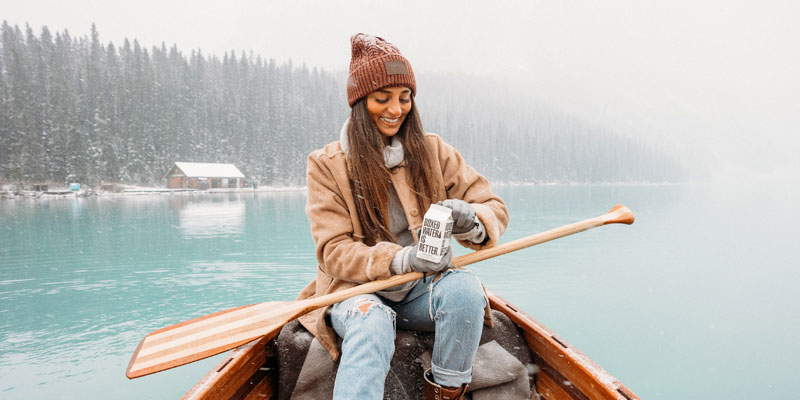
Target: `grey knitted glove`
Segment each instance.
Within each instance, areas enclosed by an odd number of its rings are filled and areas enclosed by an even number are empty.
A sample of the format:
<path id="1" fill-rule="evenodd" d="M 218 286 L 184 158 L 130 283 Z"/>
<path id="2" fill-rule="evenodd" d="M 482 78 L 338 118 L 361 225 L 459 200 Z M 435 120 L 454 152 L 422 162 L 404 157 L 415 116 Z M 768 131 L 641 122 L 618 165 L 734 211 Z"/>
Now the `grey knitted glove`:
<path id="1" fill-rule="evenodd" d="M 475 227 L 476 217 L 476 212 L 475 208 L 465 201 L 457 199 L 448 199 L 436 204 L 438 204 L 450 208 L 452 211 L 452 217 L 454 221 L 452 232 L 454 234 L 464 233 L 470 231 Z"/>
<path id="2" fill-rule="evenodd" d="M 417 246 L 411 246 L 408 257 L 409 265 L 411 270 L 414 271 L 426 273 L 436 273 L 448 268 L 452 260 L 452 252 L 450 247 L 447 248 L 440 262 L 436 263 L 425 260 L 417 257 Z"/>

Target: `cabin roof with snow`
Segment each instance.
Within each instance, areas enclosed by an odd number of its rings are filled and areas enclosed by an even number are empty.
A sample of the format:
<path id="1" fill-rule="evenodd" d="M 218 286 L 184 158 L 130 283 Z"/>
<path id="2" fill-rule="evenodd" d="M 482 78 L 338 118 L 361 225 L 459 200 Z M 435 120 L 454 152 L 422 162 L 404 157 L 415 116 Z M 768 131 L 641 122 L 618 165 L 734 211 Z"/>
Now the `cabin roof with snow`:
<path id="1" fill-rule="evenodd" d="M 188 177 L 205 178 L 244 178 L 244 175 L 234 164 L 211 163 L 175 162 L 175 166 Z"/>

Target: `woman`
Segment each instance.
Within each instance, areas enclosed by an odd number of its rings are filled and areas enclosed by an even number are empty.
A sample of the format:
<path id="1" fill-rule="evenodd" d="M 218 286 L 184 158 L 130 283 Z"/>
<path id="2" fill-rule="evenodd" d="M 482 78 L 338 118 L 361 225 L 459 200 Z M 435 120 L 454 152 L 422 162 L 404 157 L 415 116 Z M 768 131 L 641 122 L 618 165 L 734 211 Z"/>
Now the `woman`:
<path id="1" fill-rule="evenodd" d="M 437 202 L 452 209 L 453 235 L 460 244 L 475 249 L 493 246 L 506 228 L 509 214 L 502 200 L 491 192 L 488 181 L 464 162 L 460 155 L 437 135 L 424 133 L 414 101 L 416 86 L 411 66 L 396 47 L 380 38 L 358 33 L 351 38 L 352 54 L 347 90 L 351 113 L 340 133 L 340 140 L 310 154 L 307 169 L 308 200 L 306 207 L 319 264 L 316 278 L 301 293 L 299 298 L 315 297 L 353 287 L 359 284 L 413 271 L 427 272 L 435 277 L 426 282 L 416 281 L 373 294 L 358 296 L 303 316 L 300 321 L 330 353 L 334 360 L 338 358 L 337 335 L 342 338 L 341 355 L 334 388 L 334 399 L 380 399 L 394 349 L 395 328 L 436 332 L 431 370 L 426 371 L 424 394 L 441 398 L 462 398 L 471 379 L 472 363 L 482 331 L 481 321 L 492 323 L 484 291 L 478 279 L 467 270 L 448 269 L 452 257 L 449 251 L 438 264 L 417 258 L 415 243 L 423 216 L 430 204 Z"/>

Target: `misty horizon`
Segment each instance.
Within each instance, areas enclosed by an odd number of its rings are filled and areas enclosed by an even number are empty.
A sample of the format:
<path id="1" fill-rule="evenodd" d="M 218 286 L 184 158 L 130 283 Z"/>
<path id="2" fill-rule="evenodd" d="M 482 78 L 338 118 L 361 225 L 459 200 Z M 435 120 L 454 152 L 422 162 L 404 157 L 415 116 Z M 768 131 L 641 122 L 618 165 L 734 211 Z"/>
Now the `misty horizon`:
<path id="1" fill-rule="evenodd" d="M 201 4 L 189 8 L 168 2 L 113 5 L 91 1 L 83 2 L 93 13 L 74 12 L 81 6 L 56 4 L 43 7 L 36 2 L 4 4 L 5 18 L 11 25 L 47 26 L 54 32 L 68 29 L 73 36 L 85 36 L 95 22 L 105 41 L 121 45 L 123 38 L 136 39 L 144 48 L 176 44 L 183 52 L 199 49 L 206 55 L 249 54 L 344 74 L 349 61 L 349 35 L 362 31 L 380 36 L 397 45 L 411 62 L 418 76 L 453 73 L 505 83 L 537 103 L 610 131 L 641 140 L 678 157 L 689 166 L 708 169 L 717 178 L 792 179 L 800 166 L 792 150 L 800 146 L 800 107 L 793 97 L 800 88 L 800 54 L 785 49 L 800 48 L 800 33 L 792 18 L 800 14 L 794 3 L 775 1 L 757 5 L 735 4 L 718 5 L 712 1 L 647 4 L 631 1 L 618 1 L 602 5 L 579 1 L 555 4 L 510 2 L 497 5 L 435 3 L 427 6 L 412 1 L 386 18 L 386 10 L 366 2 L 328 2 L 311 6 L 303 3 L 259 4 L 238 1 L 231 4 Z"/>

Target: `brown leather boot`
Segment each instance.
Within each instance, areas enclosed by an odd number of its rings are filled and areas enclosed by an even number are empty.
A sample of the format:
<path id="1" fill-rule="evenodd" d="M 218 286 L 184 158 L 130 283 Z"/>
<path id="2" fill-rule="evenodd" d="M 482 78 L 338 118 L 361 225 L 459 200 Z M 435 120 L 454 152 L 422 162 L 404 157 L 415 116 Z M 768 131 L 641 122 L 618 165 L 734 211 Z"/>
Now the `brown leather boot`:
<path id="1" fill-rule="evenodd" d="M 424 374 L 423 400 L 459 400 L 463 399 L 467 391 L 468 386 L 467 382 L 459 387 L 444 387 L 435 383 L 434 380 L 431 369 L 427 369 Z"/>

